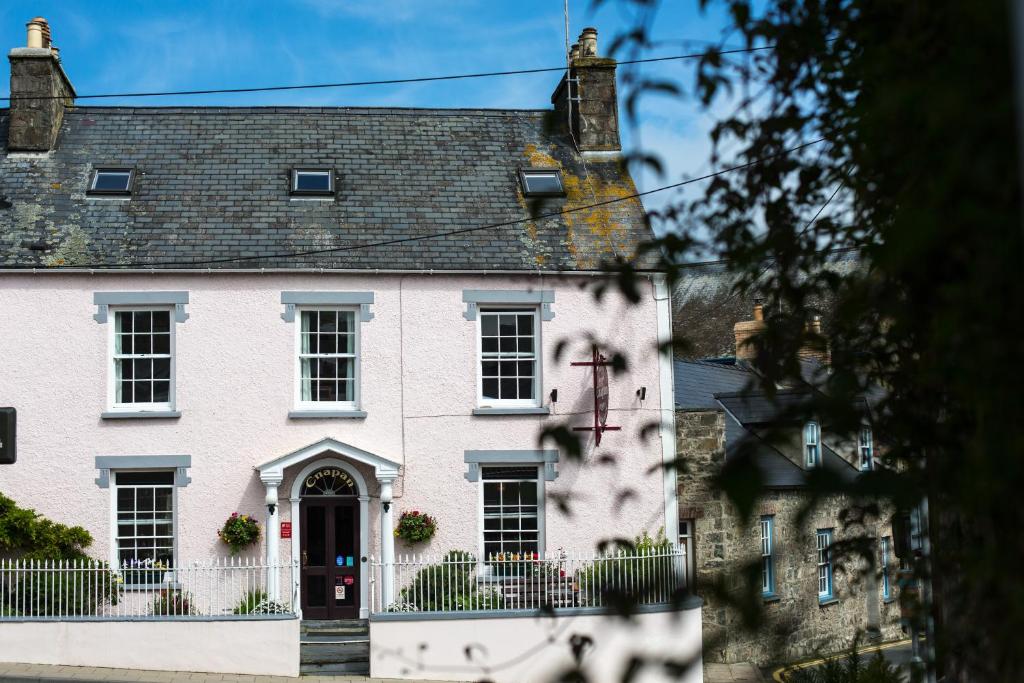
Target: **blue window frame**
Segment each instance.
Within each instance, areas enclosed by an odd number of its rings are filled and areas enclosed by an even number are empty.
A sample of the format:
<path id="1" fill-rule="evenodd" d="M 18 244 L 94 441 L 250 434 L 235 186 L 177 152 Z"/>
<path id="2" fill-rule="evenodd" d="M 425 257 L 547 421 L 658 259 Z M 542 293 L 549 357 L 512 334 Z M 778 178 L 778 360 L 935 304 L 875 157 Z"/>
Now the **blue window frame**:
<path id="1" fill-rule="evenodd" d="M 773 516 L 763 516 L 760 520 L 761 562 L 762 595 L 766 597 L 773 596 L 775 591 L 774 555 L 773 540 Z"/>
<path id="2" fill-rule="evenodd" d="M 883 599 L 888 600 L 892 597 L 891 589 L 890 568 L 890 537 L 881 537 L 880 543 L 882 586 Z"/>
<path id="3" fill-rule="evenodd" d="M 833 582 L 833 567 L 831 549 L 833 534 L 833 529 L 818 529 L 816 535 L 818 582 L 818 597 L 821 602 L 830 600 L 834 597 Z"/>
<path id="4" fill-rule="evenodd" d="M 812 421 L 807 423 L 804 428 L 804 438 L 805 464 L 808 468 L 817 466 L 821 463 L 820 450 L 820 429 L 818 423 Z"/>
<path id="5" fill-rule="evenodd" d="M 860 470 L 865 471 L 873 469 L 873 439 L 872 430 L 868 427 L 864 427 L 860 429 L 859 440 Z"/>

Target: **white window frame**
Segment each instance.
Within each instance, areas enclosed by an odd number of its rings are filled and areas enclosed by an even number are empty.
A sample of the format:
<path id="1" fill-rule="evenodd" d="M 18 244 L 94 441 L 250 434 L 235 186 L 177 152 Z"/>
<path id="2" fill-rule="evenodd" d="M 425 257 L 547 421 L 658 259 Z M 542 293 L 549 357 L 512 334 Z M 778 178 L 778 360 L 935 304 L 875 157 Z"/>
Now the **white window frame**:
<path id="1" fill-rule="evenodd" d="M 759 523 L 761 556 L 762 596 L 768 597 L 775 595 L 774 528 L 774 516 L 766 515 L 760 518 Z"/>
<path id="2" fill-rule="evenodd" d="M 489 468 L 500 467 L 536 467 L 537 473 L 537 553 L 542 559 L 546 554 L 546 516 L 545 512 L 546 502 L 546 479 L 543 465 L 517 462 L 499 463 L 492 463 L 480 464 L 479 484 L 477 493 L 478 501 L 478 554 L 480 567 L 485 567 L 488 559 L 485 554 L 484 487 L 488 482 L 502 481 L 492 479 L 488 480 L 484 478 L 484 471 Z"/>
<path id="3" fill-rule="evenodd" d="M 345 305 L 298 305 L 295 310 L 296 314 L 294 337 L 294 364 L 293 403 L 297 411 L 322 411 L 327 412 L 343 410 L 359 411 L 361 403 L 361 328 L 360 306 Z M 302 401 L 302 318 L 303 312 L 330 311 L 351 313 L 353 322 L 354 349 L 353 368 L 353 400 L 332 402 L 322 401 Z"/>
<path id="4" fill-rule="evenodd" d="M 822 452 L 820 426 L 818 422 L 812 420 L 805 424 L 803 430 L 803 441 L 805 466 L 809 468 L 821 465 L 822 461 Z M 811 455 L 813 447 L 813 461 Z M 808 438 L 813 435 L 813 439 Z"/>
<path id="5" fill-rule="evenodd" d="M 172 476 L 171 484 L 167 485 L 171 488 L 172 519 L 171 523 L 172 535 L 172 560 L 170 569 L 176 569 L 178 565 L 179 541 L 178 526 L 179 506 L 177 476 L 174 469 L 156 468 L 137 469 L 133 468 L 110 470 L 110 531 L 111 535 L 110 556 L 110 567 L 116 570 L 121 570 L 118 522 L 118 492 L 121 486 L 118 482 L 118 475 L 126 473 L 144 473 L 148 474 L 170 472 Z M 166 587 L 166 584 L 127 584 L 126 588 L 140 589 L 151 587 Z M 128 485 L 134 488 L 137 485 Z"/>
<path id="6" fill-rule="evenodd" d="M 880 558 L 882 582 L 882 590 L 883 600 L 890 600 L 892 597 L 892 590 L 890 570 L 890 566 L 891 558 L 890 559 L 891 539 L 889 536 L 885 536 L 880 539 Z"/>
<path id="7" fill-rule="evenodd" d="M 685 555 L 686 573 L 686 588 L 691 592 L 695 592 L 696 584 L 696 573 L 695 552 L 696 520 L 683 518 L 678 520 L 679 530 L 678 540 L 680 547 L 684 549 Z"/>
<path id="8" fill-rule="evenodd" d="M 112 413 L 153 412 L 176 411 L 176 322 L 174 306 L 110 306 L 109 310 L 112 319 L 108 327 L 108 356 L 107 401 L 108 411 Z M 170 360 L 168 402 L 128 403 L 117 402 L 117 350 L 117 313 L 156 312 L 169 312 L 169 352 Z M 155 357 L 160 354 L 127 354 L 126 357 Z"/>
<path id="9" fill-rule="evenodd" d="M 861 471 L 867 471 L 872 470 L 874 466 L 873 451 L 873 434 L 870 427 L 865 426 L 860 429 L 858 437 L 858 445 L 859 463 Z"/>
<path id="10" fill-rule="evenodd" d="M 542 350 L 541 313 L 540 306 L 531 304 L 518 304 L 496 305 L 489 304 L 481 306 L 476 316 L 476 364 L 475 371 L 477 383 L 477 408 L 539 408 L 542 404 L 541 392 L 543 387 L 542 364 Z M 483 320 L 486 315 L 503 312 L 529 312 L 533 315 L 534 333 L 534 348 L 533 359 L 535 367 L 532 399 L 493 399 L 483 397 L 483 365 L 484 359 L 482 347 Z"/>
<path id="11" fill-rule="evenodd" d="M 818 596 L 820 602 L 834 600 L 833 569 L 831 545 L 833 541 L 833 529 L 817 529 L 816 537 Z M 826 581 L 826 590 L 822 590 L 822 580 Z"/>

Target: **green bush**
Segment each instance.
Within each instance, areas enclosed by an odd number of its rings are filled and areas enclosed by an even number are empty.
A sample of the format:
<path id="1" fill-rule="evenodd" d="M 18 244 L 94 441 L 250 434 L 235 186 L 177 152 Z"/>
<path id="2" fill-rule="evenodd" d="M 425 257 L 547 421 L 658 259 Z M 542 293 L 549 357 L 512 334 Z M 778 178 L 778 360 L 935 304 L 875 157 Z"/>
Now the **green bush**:
<path id="1" fill-rule="evenodd" d="M 286 605 L 269 599 L 265 591 L 258 589 L 253 589 L 248 591 L 239 603 L 233 610 L 233 614 L 240 615 L 279 614 L 291 613 L 291 609 Z"/>
<path id="2" fill-rule="evenodd" d="M 497 591 L 489 589 L 481 590 L 476 583 L 473 573 L 476 559 L 472 554 L 462 551 L 451 551 L 442 558 L 440 563 L 427 566 L 418 571 L 411 583 L 400 591 L 399 598 L 394 605 L 388 607 L 389 611 L 398 606 L 402 607 L 401 611 L 441 611 L 498 609 L 501 605 L 502 599 Z"/>
<path id="3" fill-rule="evenodd" d="M 671 578 L 677 569 L 674 558 L 670 553 L 672 547 L 663 530 L 659 530 L 657 537 L 652 538 L 646 531 L 636 537 L 631 547 L 626 546 L 615 552 L 606 552 L 604 557 L 580 569 L 575 576 L 582 598 L 587 601 L 606 605 L 610 599 L 620 598 L 631 603 L 648 603 L 656 600 L 667 601 L 672 597 L 667 589 L 675 585 Z"/>
<path id="4" fill-rule="evenodd" d="M 159 591 L 152 604 L 150 614 L 156 616 L 193 616 L 200 612 L 195 608 L 191 593 L 168 589 L 164 589 Z"/>
<path id="5" fill-rule="evenodd" d="M 117 605 L 122 583 L 117 573 L 110 570 L 107 563 L 91 562 L 81 564 L 71 563 L 58 569 L 56 563 L 40 569 L 19 572 L 19 580 L 12 585 L 9 591 L 0 594 L 0 607 L 19 612 L 21 616 L 88 616 L 98 614 L 105 605 Z"/>
<path id="6" fill-rule="evenodd" d="M 24 561 L 36 561 L 42 570 L 21 572 L 17 581 L 0 590 L 0 616 L 31 616 L 96 615 L 105 604 L 117 604 L 121 585 L 120 577 L 106 563 L 93 561 L 84 552 L 92 543 L 92 536 L 81 526 L 68 526 L 48 520 L 31 509 L 20 507 L 10 498 L 0 493 L 0 554 Z M 65 563 L 62 569 L 54 570 Z"/>

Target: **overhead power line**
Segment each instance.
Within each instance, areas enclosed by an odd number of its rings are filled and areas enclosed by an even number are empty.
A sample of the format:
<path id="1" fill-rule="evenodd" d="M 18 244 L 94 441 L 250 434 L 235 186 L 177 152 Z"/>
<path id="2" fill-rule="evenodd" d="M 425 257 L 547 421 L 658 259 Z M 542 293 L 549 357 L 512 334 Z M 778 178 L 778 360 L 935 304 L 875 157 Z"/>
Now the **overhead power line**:
<path id="1" fill-rule="evenodd" d="M 566 66 L 553 67 L 421 77 L 329 83 L 212 89 L 118 93 L 76 95 L 75 100 L 146 97 L 183 96 L 289 91 L 406 84 L 439 81 L 445 81 L 555 72 L 565 72 Z M 631 60 L 617 61 L 616 65 L 640 64 L 699 58 L 709 54 L 727 55 L 773 49 L 774 45 L 749 48 L 740 48 L 725 50 L 713 50 L 697 53 Z M 67 99 L 59 96 L 32 96 L 0 97 L 0 101 Z"/>
<path id="2" fill-rule="evenodd" d="M 748 168 L 781 156 L 824 142 L 826 138 L 820 138 L 778 152 L 774 154 L 679 182 L 652 189 L 581 206 L 495 223 L 428 234 L 339 247 L 331 247 L 289 252 L 282 252 L 222 258 L 185 261 L 159 261 L 144 263 L 109 263 L 101 262 L 49 267 L 50 270 L 87 269 L 145 269 L 171 267 L 190 268 L 238 262 L 264 260 L 285 260 L 331 253 L 340 253 L 440 238 L 511 226 L 527 222 L 571 214 L 635 199 L 710 179 L 727 173 Z M 40 266 L 1 266 L 6 269 L 36 269 Z"/>

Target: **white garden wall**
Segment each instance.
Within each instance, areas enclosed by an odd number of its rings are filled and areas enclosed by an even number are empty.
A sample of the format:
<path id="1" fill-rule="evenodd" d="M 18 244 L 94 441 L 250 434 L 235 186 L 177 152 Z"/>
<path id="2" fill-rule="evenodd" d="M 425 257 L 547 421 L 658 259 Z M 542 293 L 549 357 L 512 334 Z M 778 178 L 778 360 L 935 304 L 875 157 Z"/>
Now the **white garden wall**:
<path id="1" fill-rule="evenodd" d="M 570 640 L 574 636 L 588 636 L 594 643 L 583 654 L 582 665 L 592 683 L 618 683 L 629 661 L 633 655 L 693 663 L 681 677 L 666 674 L 664 668 L 655 664 L 646 668 L 633 680 L 639 683 L 701 683 L 701 609 L 696 606 L 682 611 L 651 611 L 636 615 L 630 620 L 583 611 L 573 615 L 549 617 L 503 615 L 496 618 L 467 618 L 463 615 L 450 619 L 416 618 L 412 615 L 378 615 L 371 619 L 371 675 L 375 677 L 435 680 L 491 680 L 497 683 L 540 683 L 556 679 L 561 672 L 574 665 Z"/>
<path id="2" fill-rule="evenodd" d="M 0 622 L 0 662 L 173 671 L 275 675 L 297 677 L 299 673 L 299 620 L 293 618 L 263 620 L 169 621 L 70 621 Z"/>

